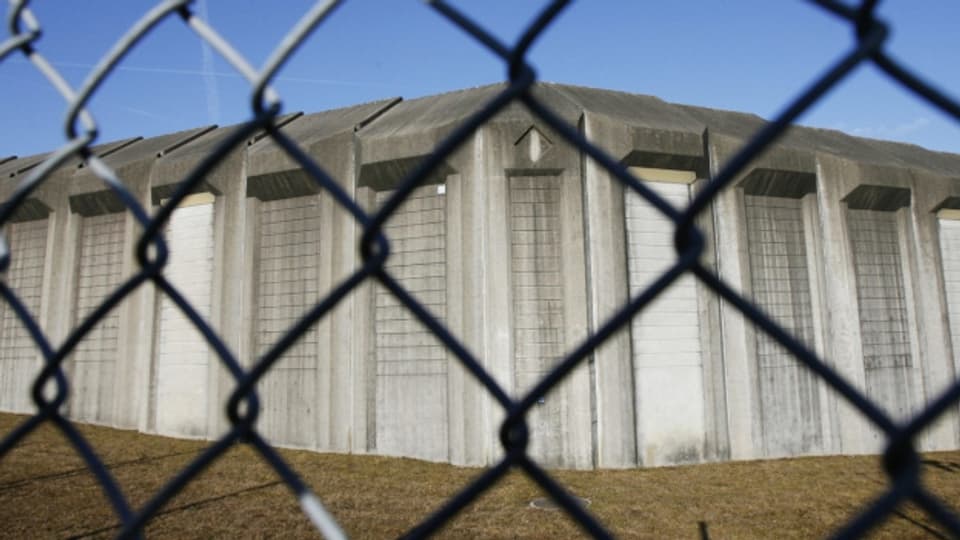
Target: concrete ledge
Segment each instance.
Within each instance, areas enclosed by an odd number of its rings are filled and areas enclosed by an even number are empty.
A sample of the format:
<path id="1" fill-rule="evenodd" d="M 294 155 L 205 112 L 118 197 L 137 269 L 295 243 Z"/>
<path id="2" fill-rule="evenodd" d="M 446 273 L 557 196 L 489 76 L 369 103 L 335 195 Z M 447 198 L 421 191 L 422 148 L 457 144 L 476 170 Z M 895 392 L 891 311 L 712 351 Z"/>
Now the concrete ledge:
<path id="1" fill-rule="evenodd" d="M 369 187 L 377 191 L 393 189 L 429 156 L 424 155 L 365 164 L 361 166 L 357 183 L 358 187 Z M 443 183 L 448 175 L 455 174 L 455 170 L 445 163 L 441 163 L 433 170 L 429 176 L 421 185 L 436 184 Z"/>
<path id="2" fill-rule="evenodd" d="M 123 212 L 126 208 L 114 192 L 107 190 L 92 192 L 73 195 L 69 196 L 70 207 L 71 211 L 86 217 L 102 215 L 112 213 Z"/>
<path id="3" fill-rule="evenodd" d="M 911 195 L 910 189 L 885 186 L 867 185 L 860 185 L 844 197 L 842 201 L 846 202 L 848 208 L 858 210 L 895 211 L 910 205 Z"/>
<path id="4" fill-rule="evenodd" d="M 633 150 L 620 161 L 627 167 L 646 167 L 651 168 L 695 171 L 700 176 L 706 176 L 707 159 L 701 153 L 691 154 L 683 154 Z M 701 151 L 703 147 L 702 142 L 698 141 L 698 145 Z"/>
<path id="5" fill-rule="evenodd" d="M 30 197 L 25 200 L 14 212 L 10 219 L 11 223 L 23 222 L 44 219 L 48 217 L 52 210 L 43 202 L 36 198 Z"/>
<path id="6" fill-rule="evenodd" d="M 320 186 L 302 170 L 294 170 L 277 173 L 262 175 L 248 178 L 246 196 L 255 197 L 262 201 L 269 201 L 315 194 L 320 191 Z"/>
<path id="7" fill-rule="evenodd" d="M 799 199 L 810 193 L 816 193 L 816 174 L 810 173 L 770 169 L 766 168 L 756 168 L 746 175 L 739 185 L 747 195 L 772 196 Z"/>

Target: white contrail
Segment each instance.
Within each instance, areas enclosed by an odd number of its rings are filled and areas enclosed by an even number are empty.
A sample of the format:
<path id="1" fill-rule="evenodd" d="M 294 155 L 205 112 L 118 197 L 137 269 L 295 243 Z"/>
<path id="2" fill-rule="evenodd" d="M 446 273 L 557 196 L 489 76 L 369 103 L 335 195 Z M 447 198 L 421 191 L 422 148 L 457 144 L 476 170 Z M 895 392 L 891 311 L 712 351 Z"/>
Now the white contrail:
<path id="1" fill-rule="evenodd" d="M 202 64 L 202 69 L 204 84 L 206 89 L 207 97 L 208 123 L 213 124 L 219 124 L 220 120 L 219 116 L 219 95 L 217 85 L 216 77 L 214 73 L 214 61 L 212 49 L 206 40 L 200 40 L 201 44 Z M 206 0 L 199 0 L 197 6 L 200 17 L 209 24 L 209 20 Z"/>
<path id="2" fill-rule="evenodd" d="M 119 71 L 183 75 L 209 76 L 225 78 L 242 78 L 238 72 L 217 71 L 212 70 L 208 71 L 194 69 L 118 65 L 113 69 Z M 273 80 L 280 81 L 343 86 L 378 87 L 386 87 L 390 88 L 398 86 L 379 83 L 303 77 L 278 75 Z M 52 62 L 48 62 L 55 67 L 64 68 L 92 69 L 96 64 L 73 62 Z M 19 64 L 29 64 L 29 62 L 14 58 L 5 61 L 4 63 Z"/>
<path id="3" fill-rule="evenodd" d="M 157 120 L 166 120 L 167 118 L 158 114 L 153 113 L 149 111 L 142 109 L 128 106 L 124 105 L 121 105 L 120 108 L 134 114 L 145 117 Z"/>

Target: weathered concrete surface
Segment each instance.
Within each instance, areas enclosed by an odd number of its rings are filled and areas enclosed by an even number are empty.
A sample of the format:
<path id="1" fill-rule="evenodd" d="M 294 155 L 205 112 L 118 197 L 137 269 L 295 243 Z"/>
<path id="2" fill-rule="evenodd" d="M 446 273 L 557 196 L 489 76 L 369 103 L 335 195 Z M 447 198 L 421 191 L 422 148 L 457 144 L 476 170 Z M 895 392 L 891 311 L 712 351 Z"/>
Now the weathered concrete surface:
<path id="1" fill-rule="evenodd" d="M 156 319 L 157 337 L 154 372 L 155 382 L 154 411 L 156 432 L 163 434 L 202 437 L 207 436 L 207 418 L 211 415 L 207 401 L 209 365 L 216 361 L 203 337 L 170 297 L 162 295 L 158 302 Z M 209 321 L 212 304 L 214 244 L 214 212 L 213 197 L 206 193 L 206 197 L 195 195 L 175 211 L 166 231 L 170 259 L 164 275 L 177 290 L 185 297 L 204 320 Z"/>
<path id="2" fill-rule="evenodd" d="M 0 365 L 3 369 L 0 381 L 0 407 L 8 411 L 24 413 L 32 409 L 30 394 L 33 379 L 41 363 L 36 346 L 20 320 L 16 316 L 12 309 L 4 309 L 0 321 Z M 41 313 L 41 303 L 43 296 L 43 282 L 49 221 L 45 218 L 11 224 L 7 230 L 7 240 L 17 256 L 11 260 L 11 266 L 7 271 L 6 282 L 17 294 L 20 300 L 32 316 L 39 317 Z"/>
<path id="3" fill-rule="evenodd" d="M 956 210 L 960 209 L 960 156 L 900 144 L 859 138 L 828 130 L 795 127 L 752 163 L 695 221 L 709 242 L 701 263 L 749 298 L 893 417 L 904 420 L 949 387 L 960 368 L 957 241 Z M 510 396 L 519 397 L 674 262 L 672 221 L 516 102 L 496 115 L 430 173 L 383 227 L 393 249 L 386 270 L 459 340 Z M 575 468 L 652 466 L 709 460 L 878 451 L 883 441 L 858 412 L 725 302 L 686 275 L 589 356 L 528 413 L 531 455 L 547 466 Z M 258 386 L 263 409 L 257 427 L 274 444 L 341 452 L 370 452 L 473 465 L 493 464 L 502 455 L 497 432 L 505 412 L 443 346 L 383 287 L 368 280 L 345 298 L 288 349 Z M 260 131 L 244 138 L 199 182 L 196 195 L 174 212 L 164 235 L 173 253 L 164 275 L 212 326 L 243 366 L 252 366 L 318 300 L 361 267 L 359 220 L 277 143 Z M 211 349 L 166 296 L 145 285 L 119 304 L 65 363 L 74 391 L 67 413 L 79 420 L 189 437 L 218 437 L 227 427 L 222 408 L 235 384 Z M 132 250 L 142 231 L 102 182 L 72 158 L 29 198 L 5 230 L 14 255 L 6 278 L 56 344 L 115 287 L 138 269 Z M 671 205 L 682 209 L 765 122 L 753 115 L 672 104 L 650 96 L 542 83 L 532 90 L 536 98 Z M 375 212 L 439 144 L 503 89 L 495 85 L 413 100 L 391 99 L 313 114 L 292 113 L 277 119 L 278 128 L 365 213 Z M 237 129 L 210 126 L 159 137 L 111 142 L 93 148 L 146 208 L 153 209 Z M 8 308 L 0 311 L 0 409 L 29 411 L 29 385 L 41 362 Z M 960 447 L 960 421 L 955 407 L 922 435 L 924 450 Z M 0 194 L 4 199 L 46 156 L 39 155 L 0 162 Z"/>
<path id="4" fill-rule="evenodd" d="M 810 260 L 806 252 L 806 226 L 801 199 L 761 196 L 745 196 L 746 222 L 748 234 L 752 298 L 762 309 L 796 337 L 812 348 L 814 341 L 813 306 L 808 268 Z M 807 370 L 784 348 L 763 332 L 754 332 L 758 382 L 763 454 L 769 456 L 807 454 L 817 452 L 822 446 L 821 404 L 815 376 Z"/>
<path id="5" fill-rule="evenodd" d="M 632 321 L 632 344 L 636 398 L 638 445 L 641 463 L 651 465 L 700 461 L 703 457 L 705 408 L 703 386 L 700 309 L 695 278 L 687 274 L 672 285 Z M 629 277 L 631 296 L 639 295 L 673 264 L 675 257 L 673 245 L 673 223 L 635 193 L 628 191 L 626 205 L 626 223 Z M 690 199 L 690 184 L 695 178 L 693 172 L 672 178 L 659 171 L 642 171 L 644 177 L 651 180 L 646 185 L 677 209 L 686 206 Z"/>
<path id="6" fill-rule="evenodd" d="M 379 453 L 415 457 L 437 461 L 447 461 L 449 453 L 447 380 L 449 363 L 447 349 L 386 289 L 378 286 L 374 294 L 374 322 L 376 370 L 376 448 Z M 437 320 L 444 322 L 448 308 L 446 263 L 448 239 L 445 225 L 447 221 L 445 184 L 419 187 L 386 225 L 385 232 L 392 241 L 392 255 L 387 269 Z M 377 192 L 376 201 L 379 207 L 391 195 L 392 191 Z"/>

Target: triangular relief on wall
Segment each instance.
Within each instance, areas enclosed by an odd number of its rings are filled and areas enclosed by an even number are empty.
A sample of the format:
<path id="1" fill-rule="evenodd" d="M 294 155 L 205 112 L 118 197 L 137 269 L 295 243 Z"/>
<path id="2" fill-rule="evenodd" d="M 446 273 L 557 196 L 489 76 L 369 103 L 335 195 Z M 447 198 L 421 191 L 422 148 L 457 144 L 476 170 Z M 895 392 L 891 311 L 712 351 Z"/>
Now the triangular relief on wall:
<path id="1" fill-rule="evenodd" d="M 538 162 L 552 147 L 554 143 L 539 130 L 535 126 L 531 126 L 519 137 L 515 143 L 519 152 L 525 152 L 530 161 L 534 163 Z"/>

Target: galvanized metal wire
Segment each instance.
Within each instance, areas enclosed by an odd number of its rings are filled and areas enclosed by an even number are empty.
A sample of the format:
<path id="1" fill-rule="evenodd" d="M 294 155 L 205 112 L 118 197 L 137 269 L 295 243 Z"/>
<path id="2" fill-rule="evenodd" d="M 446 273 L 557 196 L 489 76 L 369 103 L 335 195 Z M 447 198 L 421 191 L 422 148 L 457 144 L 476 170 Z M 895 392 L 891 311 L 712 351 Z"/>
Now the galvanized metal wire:
<path id="1" fill-rule="evenodd" d="M 444 0 L 429 2 L 436 11 L 503 61 L 509 75 L 502 91 L 437 145 L 432 154 L 407 175 L 378 211 L 369 214 L 338 183 L 277 127 L 282 100 L 270 84 L 280 68 L 341 1 L 317 2 L 280 42 L 263 67 L 256 69 L 191 8 L 191 0 L 166 0 L 153 7 L 123 36 L 92 71 L 79 89 L 72 88 L 38 49 L 42 27 L 25 0 L 9 0 L 8 37 L 0 45 L 0 62 L 18 54 L 31 63 L 62 96 L 68 107 L 64 128 L 67 142 L 28 173 L 0 209 L 0 227 L 9 221 L 29 195 L 69 159 L 79 158 L 114 193 L 143 229 L 135 247 L 139 268 L 76 327 L 59 347 L 53 344 L 13 289 L 0 279 L 0 294 L 22 323 L 45 361 L 31 388 L 36 412 L 0 441 L 0 459 L 46 421 L 63 434 L 98 481 L 121 524 L 120 537 L 137 537 L 152 518 L 193 479 L 234 445 L 247 444 L 260 454 L 289 488 L 318 530 L 329 539 L 345 537 L 341 528 L 308 486 L 256 429 L 260 406 L 255 387 L 298 339 L 360 285 L 373 279 L 385 287 L 432 333 L 491 396 L 506 414 L 499 433 L 505 456 L 406 534 L 412 538 L 429 537 L 513 469 L 522 470 L 591 536 L 605 539 L 612 534 L 526 452 L 530 436 L 525 416 L 538 401 L 681 276 L 689 272 L 791 352 L 839 396 L 862 413 L 887 439 L 882 461 L 891 486 L 836 532 L 836 538 L 860 537 L 889 516 L 900 503 L 913 502 L 954 535 L 960 537 L 960 519 L 950 507 L 924 488 L 920 480 L 920 461 L 916 448 L 918 434 L 960 401 L 960 381 L 956 381 L 911 419 L 898 423 L 822 359 L 699 261 L 706 241 L 694 221 L 749 163 L 777 140 L 794 121 L 861 64 L 872 63 L 896 83 L 959 121 L 960 105 L 922 79 L 885 51 L 889 27 L 876 16 L 876 1 L 865 0 L 855 7 L 833 0 L 811 1 L 856 31 L 855 46 L 801 92 L 773 121 L 763 127 L 715 174 L 684 210 L 677 210 L 632 175 L 618 161 L 593 144 L 532 95 L 538 76 L 525 58 L 530 47 L 569 2 L 565 0 L 551 0 L 513 45 L 505 44 Z M 519 399 L 511 398 L 474 355 L 385 268 L 390 256 L 390 239 L 383 234 L 384 224 L 432 172 L 492 117 L 515 101 L 520 103 L 573 146 L 586 154 L 626 187 L 636 192 L 675 224 L 676 259 L 672 266 L 620 309 L 558 363 L 551 372 Z M 169 254 L 162 232 L 174 209 L 232 151 L 262 130 L 364 229 L 359 247 L 364 264 L 311 308 L 247 369 L 163 273 Z M 230 430 L 203 451 L 140 508 L 133 507 L 105 463 L 62 411 L 71 387 L 63 363 L 99 322 L 131 293 L 151 281 L 196 327 L 232 378 L 235 386 L 225 406 Z M 111 168 L 90 150 L 98 134 L 97 123 L 85 106 L 121 60 L 163 20 L 178 19 L 221 56 L 251 85 L 251 118 L 236 129 L 180 181 L 175 192 L 152 218 Z M 0 269 L 8 268 L 12 256 L 6 241 L 0 237 Z"/>

